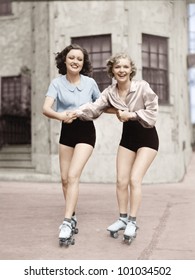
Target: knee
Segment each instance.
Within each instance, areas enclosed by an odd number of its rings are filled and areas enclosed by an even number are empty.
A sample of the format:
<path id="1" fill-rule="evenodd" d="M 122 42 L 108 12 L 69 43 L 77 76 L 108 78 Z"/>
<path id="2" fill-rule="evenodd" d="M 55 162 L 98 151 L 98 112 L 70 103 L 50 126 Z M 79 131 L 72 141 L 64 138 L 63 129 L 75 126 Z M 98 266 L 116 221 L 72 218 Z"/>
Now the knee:
<path id="1" fill-rule="evenodd" d="M 78 174 L 71 173 L 69 175 L 68 173 L 67 183 L 68 185 L 77 184 L 79 181 L 79 176 L 76 175 Z"/>
<path id="2" fill-rule="evenodd" d="M 140 178 L 133 176 L 131 176 L 130 179 L 130 184 L 131 188 L 137 188 L 141 186 L 141 182 Z"/>
<path id="3" fill-rule="evenodd" d="M 120 190 L 126 190 L 128 188 L 128 184 L 129 184 L 128 180 L 127 180 L 123 178 L 117 178 L 117 189 Z"/>
<path id="4" fill-rule="evenodd" d="M 61 179 L 62 185 L 64 190 L 67 190 L 68 186 L 73 184 L 78 183 L 79 179 L 79 178 L 80 177 L 75 174 L 71 174 L 73 173 L 69 174 L 67 175 L 69 176 L 65 176 L 61 175 Z"/>
<path id="5" fill-rule="evenodd" d="M 62 185 L 64 189 L 66 189 L 68 184 L 68 178 L 63 176 L 62 174 L 61 179 Z"/>

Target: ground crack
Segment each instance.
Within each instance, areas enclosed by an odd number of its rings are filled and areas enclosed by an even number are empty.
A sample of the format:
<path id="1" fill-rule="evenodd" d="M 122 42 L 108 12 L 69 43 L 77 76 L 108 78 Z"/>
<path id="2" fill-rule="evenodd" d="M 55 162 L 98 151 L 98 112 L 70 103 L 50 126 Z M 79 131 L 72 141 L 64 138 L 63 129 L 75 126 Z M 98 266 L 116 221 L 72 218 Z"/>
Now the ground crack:
<path id="1" fill-rule="evenodd" d="M 167 203 L 166 207 L 163 213 L 163 214 L 160 219 L 159 222 L 158 226 L 156 228 L 151 241 L 148 246 L 144 249 L 138 258 L 138 260 L 145 260 L 149 259 L 150 256 L 154 250 L 156 248 L 159 241 L 160 236 L 165 229 L 167 221 L 169 217 L 170 213 L 171 203 Z"/>

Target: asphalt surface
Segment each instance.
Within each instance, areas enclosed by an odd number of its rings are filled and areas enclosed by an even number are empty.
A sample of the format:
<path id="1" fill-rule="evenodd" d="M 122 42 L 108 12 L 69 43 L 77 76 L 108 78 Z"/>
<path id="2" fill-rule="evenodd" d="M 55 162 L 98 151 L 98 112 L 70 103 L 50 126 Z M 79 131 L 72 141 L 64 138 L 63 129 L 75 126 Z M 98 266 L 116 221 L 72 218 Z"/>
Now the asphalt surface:
<path id="1" fill-rule="evenodd" d="M 106 230 L 107 226 L 114 222 L 118 217 L 117 205 L 114 184 L 80 184 L 80 190 L 77 213 L 79 233 L 75 237 L 75 244 L 67 248 L 58 246 L 58 228 L 63 219 L 64 209 L 64 202 L 60 183 L 16 182 L 0 182 L 0 222 L 1 226 L 0 235 L 0 260 L 7 260 L 125 260 L 195 260 L 195 171 L 195 154 L 193 153 L 192 158 L 185 177 L 182 182 L 171 184 L 165 184 L 143 185 L 143 194 L 142 205 L 137 218 L 139 229 L 137 233 L 137 237 L 131 245 L 124 244 L 122 240 L 123 235 L 121 231 L 118 239 L 111 238 Z"/>

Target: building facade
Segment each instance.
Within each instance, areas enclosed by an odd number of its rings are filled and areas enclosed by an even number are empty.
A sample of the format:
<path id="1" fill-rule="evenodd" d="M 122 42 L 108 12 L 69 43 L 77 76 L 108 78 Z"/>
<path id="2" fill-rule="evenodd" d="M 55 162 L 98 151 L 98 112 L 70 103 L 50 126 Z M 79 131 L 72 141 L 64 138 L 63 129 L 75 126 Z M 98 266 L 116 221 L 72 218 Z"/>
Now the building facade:
<path id="1" fill-rule="evenodd" d="M 48 119 L 42 115 L 42 106 L 50 81 L 58 75 L 55 65 L 55 53 L 59 51 L 72 42 L 76 42 L 84 46 L 89 52 L 94 68 L 94 76 L 101 90 L 111 82 L 106 75 L 105 70 L 106 59 L 112 54 L 122 51 L 128 52 L 133 59 L 137 67 L 136 79 L 144 79 L 148 81 L 159 97 L 159 115 L 156 127 L 158 131 L 160 140 L 160 147 L 158 155 L 144 179 L 145 183 L 175 182 L 182 180 L 191 156 L 192 128 L 190 117 L 187 59 L 188 49 L 188 0 L 179 1 L 52 1 L 12 2 L 6 14 L 0 15 L 0 35 L 2 39 L 0 43 L 0 76 L 1 80 L 0 109 L 0 179 L 60 181 L 58 157 L 58 143 L 60 128 L 60 122 Z M 95 120 L 97 139 L 96 146 L 92 156 L 86 166 L 82 176 L 82 182 L 89 182 L 114 183 L 116 174 L 115 167 L 116 153 L 122 128 L 121 124 L 115 116 L 104 113 L 99 119 Z"/>

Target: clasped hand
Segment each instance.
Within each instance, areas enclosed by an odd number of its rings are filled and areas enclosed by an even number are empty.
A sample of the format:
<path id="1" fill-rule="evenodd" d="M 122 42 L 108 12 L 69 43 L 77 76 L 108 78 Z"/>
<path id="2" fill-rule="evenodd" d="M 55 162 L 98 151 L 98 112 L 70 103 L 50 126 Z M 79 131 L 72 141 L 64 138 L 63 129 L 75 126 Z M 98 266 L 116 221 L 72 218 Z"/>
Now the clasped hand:
<path id="1" fill-rule="evenodd" d="M 121 122 L 125 122 L 129 120 L 129 112 L 127 111 L 117 110 L 116 114 L 118 118 Z"/>
<path id="2" fill-rule="evenodd" d="M 73 120 L 77 119 L 77 115 L 76 112 L 70 111 L 63 111 L 65 112 L 61 112 L 61 120 L 65 123 L 72 123 L 73 121 Z"/>
<path id="3" fill-rule="evenodd" d="M 136 118 L 136 114 L 133 112 L 124 111 L 120 110 L 117 110 L 116 114 L 118 118 L 121 122 L 125 122 L 130 120 L 134 120 Z"/>

